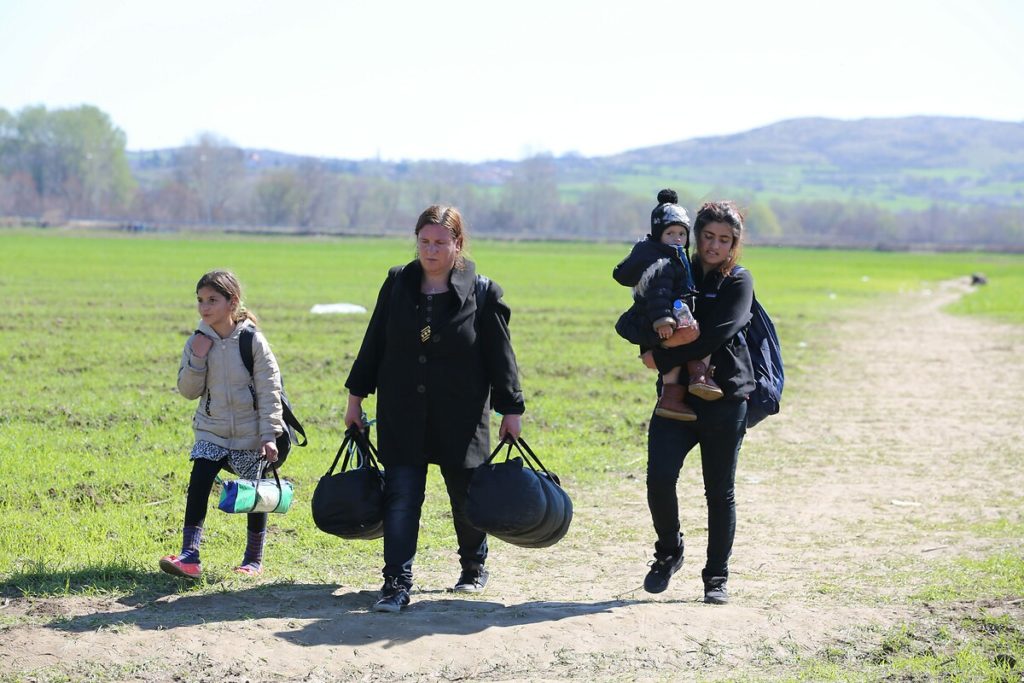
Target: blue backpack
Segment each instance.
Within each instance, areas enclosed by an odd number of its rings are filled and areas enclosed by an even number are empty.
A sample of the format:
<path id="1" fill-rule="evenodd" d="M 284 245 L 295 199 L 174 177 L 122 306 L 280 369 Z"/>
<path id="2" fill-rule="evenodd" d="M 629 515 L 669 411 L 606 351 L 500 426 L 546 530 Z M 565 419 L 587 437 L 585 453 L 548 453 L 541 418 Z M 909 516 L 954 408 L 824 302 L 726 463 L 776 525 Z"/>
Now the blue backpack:
<path id="1" fill-rule="evenodd" d="M 768 314 L 755 297 L 751 307 L 752 320 L 745 331 L 745 337 L 752 362 L 756 386 L 748 399 L 747 427 L 751 428 L 767 417 L 778 413 L 784 384 L 784 369 L 779 339 L 774 325 Z M 738 272 L 739 266 L 733 272 Z"/>

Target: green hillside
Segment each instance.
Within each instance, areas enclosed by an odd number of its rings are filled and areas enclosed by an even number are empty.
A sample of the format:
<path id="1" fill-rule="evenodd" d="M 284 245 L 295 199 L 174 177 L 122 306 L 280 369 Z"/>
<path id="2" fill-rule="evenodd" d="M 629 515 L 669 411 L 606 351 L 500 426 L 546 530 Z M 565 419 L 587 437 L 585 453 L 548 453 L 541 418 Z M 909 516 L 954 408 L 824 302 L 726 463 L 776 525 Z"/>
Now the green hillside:
<path id="1" fill-rule="evenodd" d="M 649 188 L 652 177 L 673 178 L 699 197 L 713 189 L 769 200 L 810 201 L 816 200 L 863 201 L 898 210 L 920 210 L 937 203 L 1013 206 L 1024 203 L 1024 124 L 956 118 L 912 117 L 896 119 L 867 119 L 852 121 L 816 118 L 790 120 L 735 135 L 694 139 L 641 149 L 601 159 L 597 170 L 593 164 L 578 165 L 572 160 L 558 160 L 562 176 L 578 183 L 592 182 L 595 170 L 603 172 L 606 183 L 630 193 Z"/>

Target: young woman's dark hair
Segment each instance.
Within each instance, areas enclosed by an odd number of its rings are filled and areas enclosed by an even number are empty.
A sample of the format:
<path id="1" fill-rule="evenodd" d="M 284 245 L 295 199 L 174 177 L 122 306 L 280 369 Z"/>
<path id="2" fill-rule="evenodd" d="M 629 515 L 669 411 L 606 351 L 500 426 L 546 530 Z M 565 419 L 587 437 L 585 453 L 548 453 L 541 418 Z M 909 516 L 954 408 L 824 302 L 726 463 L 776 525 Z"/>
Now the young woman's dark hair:
<path id="1" fill-rule="evenodd" d="M 698 211 L 695 218 L 693 231 L 695 239 L 699 241 L 702 229 L 706 225 L 712 223 L 722 223 L 732 227 L 733 241 L 729 256 L 723 264 L 720 269 L 723 274 L 729 274 L 740 259 L 742 248 L 743 217 L 733 201 L 711 201 L 703 204 Z"/>

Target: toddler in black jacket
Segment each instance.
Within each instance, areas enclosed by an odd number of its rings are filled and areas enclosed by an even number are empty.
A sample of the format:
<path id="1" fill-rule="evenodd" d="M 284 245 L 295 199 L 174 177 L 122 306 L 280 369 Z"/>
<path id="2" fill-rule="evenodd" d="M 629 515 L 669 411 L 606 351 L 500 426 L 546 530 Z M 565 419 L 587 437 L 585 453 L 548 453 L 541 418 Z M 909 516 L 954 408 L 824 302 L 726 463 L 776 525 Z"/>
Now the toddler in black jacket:
<path id="1" fill-rule="evenodd" d="M 613 277 L 619 283 L 633 288 L 634 304 L 619 319 L 615 329 L 625 339 L 640 346 L 643 354 L 670 337 L 679 324 L 673 305 L 678 300 L 692 311 L 695 290 L 688 254 L 690 224 L 686 211 L 677 204 L 679 196 L 672 190 L 666 189 L 658 193 L 658 206 L 652 211 L 650 236 L 634 245 L 629 255 L 614 268 Z M 680 366 L 662 375 L 662 392 L 654 414 L 679 421 L 696 421 L 696 414 L 685 402 L 686 390 L 706 400 L 716 400 L 724 394 L 711 378 L 709 358 L 687 362 L 688 386 L 679 383 Z"/>

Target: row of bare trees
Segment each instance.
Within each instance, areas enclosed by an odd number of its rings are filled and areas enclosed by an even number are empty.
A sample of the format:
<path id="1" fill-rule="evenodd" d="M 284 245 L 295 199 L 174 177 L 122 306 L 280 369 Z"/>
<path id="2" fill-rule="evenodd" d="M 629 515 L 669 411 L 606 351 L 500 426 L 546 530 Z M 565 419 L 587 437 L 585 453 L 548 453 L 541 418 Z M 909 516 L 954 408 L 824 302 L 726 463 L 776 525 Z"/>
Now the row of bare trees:
<path id="1" fill-rule="evenodd" d="M 155 156 L 142 162 L 138 175 L 142 178 L 134 211 L 138 220 L 160 224 L 195 225 L 238 225 L 318 231 L 344 231 L 368 233 L 408 231 L 424 207 L 432 203 L 457 204 L 479 233 L 508 237 L 599 238 L 628 238 L 644 231 L 650 209 L 647 202 L 607 186 L 597 186 L 569 200 L 560 196 L 553 160 L 541 156 L 513 165 L 493 184 L 481 185 L 463 164 L 436 162 L 374 167 L 371 163 L 357 172 L 337 171 L 330 161 L 308 159 L 296 164 L 275 166 L 255 153 L 247 153 L 225 141 L 205 134 L 192 146 L 175 151 L 168 160 Z"/>
<path id="2" fill-rule="evenodd" d="M 97 107 L 51 110 L 31 106 L 13 115 L 0 108 L 0 215 L 35 218 L 52 223 L 66 219 L 103 219 L 171 227 L 214 226 L 290 229 L 321 232 L 404 233 L 411 229 L 419 212 L 431 202 L 459 205 L 478 234 L 509 238 L 599 239 L 630 240 L 646 233 L 655 188 L 641 198 L 594 179 L 569 185 L 559 179 L 557 160 L 546 155 L 495 166 L 482 178 L 480 168 L 452 162 L 382 163 L 290 158 L 246 151 L 215 135 L 203 134 L 190 145 L 173 150 L 137 154 L 130 167 L 123 134 Z M 918 212 L 892 212 L 871 204 L 851 202 L 764 202 L 723 189 L 710 191 L 706 197 L 732 196 L 744 208 L 751 239 L 764 243 L 951 245 L 1024 245 L 1024 208 L 938 207 Z M 701 199 L 680 186 L 680 200 L 693 215 Z"/>

